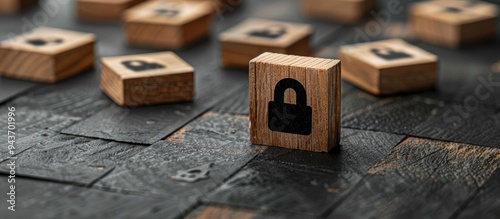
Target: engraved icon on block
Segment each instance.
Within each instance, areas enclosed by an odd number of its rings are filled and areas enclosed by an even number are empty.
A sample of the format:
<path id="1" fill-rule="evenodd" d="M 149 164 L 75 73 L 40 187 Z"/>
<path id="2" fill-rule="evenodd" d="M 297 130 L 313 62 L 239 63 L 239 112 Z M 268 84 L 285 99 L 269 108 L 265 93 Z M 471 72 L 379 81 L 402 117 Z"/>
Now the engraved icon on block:
<path id="1" fill-rule="evenodd" d="M 354 23 L 362 21 L 367 16 L 369 11 L 373 9 L 375 5 L 375 0 L 301 0 L 302 8 L 303 12 L 309 17 L 324 19 L 342 22 L 347 23 Z"/>
<path id="2" fill-rule="evenodd" d="M 286 54 L 301 55 L 306 56 L 310 54 L 309 41 L 312 34 L 312 28 L 310 25 L 270 20 L 252 18 L 246 20 L 234 27 L 220 34 L 219 38 L 221 46 L 221 61 L 224 66 L 235 67 L 248 67 L 250 60 L 264 52 L 273 52 Z"/>
<path id="3" fill-rule="evenodd" d="M 211 20 L 214 10 L 211 3 L 207 1 L 192 1 L 170 0 L 151 0 L 131 8 L 126 11 L 124 17 L 125 30 L 126 38 L 129 44 L 153 48 L 181 48 L 189 45 L 208 36 L 211 26 Z"/>
<path id="4" fill-rule="evenodd" d="M 458 47 L 459 45 L 471 43 L 493 38 L 495 34 L 498 15 L 498 5 L 480 1 L 456 0 L 441 0 L 439 1 L 430 1 L 412 4 L 410 11 L 410 26 L 414 37 L 430 43 L 452 47 Z"/>
<path id="5" fill-rule="evenodd" d="M 311 134 L 312 120 L 312 108 L 307 105 L 307 95 L 305 89 L 299 81 L 289 78 L 285 78 L 277 83 L 274 92 L 274 100 L 269 102 L 269 112 L 268 127 L 273 131 L 304 135 L 308 135 Z M 296 104 L 289 104 L 284 102 L 285 89 L 291 89 L 295 91 L 296 99 Z"/>
<path id="6" fill-rule="evenodd" d="M 36 29 L 31 32 L 3 41 L 0 45 L 0 75 L 13 78 L 40 82 L 53 83 L 62 80 L 79 73 L 93 66 L 94 60 L 94 50 L 95 38 L 93 34 L 84 33 L 47 27 L 42 27 Z"/>
<path id="7" fill-rule="evenodd" d="M 76 8 L 77 12 L 79 18 L 83 20 L 94 21 L 100 21 L 107 22 L 114 21 L 112 22 L 120 21 L 125 10 L 129 8 L 144 2 L 148 0 L 77 0 L 76 4 Z"/>
<path id="8" fill-rule="evenodd" d="M 118 104 L 124 106 L 151 105 L 156 104 L 182 102 L 192 101 L 194 96 L 194 69 L 179 57 L 171 52 L 154 53 L 116 57 L 111 57 L 103 58 L 102 62 L 101 85 L 102 90 L 114 101 Z"/>
<path id="9" fill-rule="evenodd" d="M 251 143 L 320 152 L 327 152 L 339 144 L 340 122 L 340 61 L 336 60 L 281 54 L 266 52 L 250 61 L 249 74 L 250 132 Z"/>
<path id="10" fill-rule="evenodd" d="M 421 91 L 434 88 L 436 82 L 437 66 L 438 58 L 434 55 L 419 48 L 409 44 L 402 40 L 398 39 L 392 39 L 374 42 L 357 44 L 345 46 L 340 49 L 339 56 L 342 61 L 342 67 L 343 71 L 342 78 L 351 83 L 375 95 L 390 95 L 394 94 Z"/>

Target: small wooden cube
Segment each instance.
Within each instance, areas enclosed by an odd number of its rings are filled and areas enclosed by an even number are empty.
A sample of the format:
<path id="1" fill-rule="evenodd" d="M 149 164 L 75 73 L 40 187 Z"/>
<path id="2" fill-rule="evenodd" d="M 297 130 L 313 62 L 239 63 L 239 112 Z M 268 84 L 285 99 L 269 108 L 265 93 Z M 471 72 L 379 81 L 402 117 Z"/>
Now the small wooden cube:
<path id="1" fill-rule="evenodd" d="M 194 97 L 194 68 L 172 52 L 155 53 L 103 58 L 101 69 L 101 88 L 111 99 L 119 105 L 124 106 L 151 105 L 156 104 L 182 102 L 192 101 Z"/>
<path id="2" fill-rule="evenodd" d="M 16 13 L 20 11 L 25 8 L 32 6 L 38 3 L 40 1 L 38 0 L 1 0 L 0 3 L 0 13 L 7 14 L 11 14 Z"/>
<path id="3" fill-rule="evenodd" d="M 76 4 L 77 9 L 78 17 L 83 20 L 96 21 L 122 21 L 122 13 L 127 9 L 141 3 L 142 3 L 148 0 L 78 0 Z"/>
<path id="4" fill-rule="evenodd" d="M 36 29 L 31 32 L 6 40 L 0 43 L 0 75 L 8 77 L 33 81 L 52 83 L 65 79 L 93 66 L 95 57 L 94 52 L 95 36 L 91 34 L 53 28 L 42 27 Z"/>
<path id="5" fill-rule="evenodd" d="M 374 8 L 375 4 L 375 0 L 302 0 L 302 7 L 303 13 L 309 17 L 318 18 L 342 22 L 347 23 L 354 23 L 362 21 L 368 14 L 368 12 Z"/>
<path id="6" fill-rule="evenodd" d="M 213 7 L 210 2 L 192 1 L 164 0 L 156 0 L 144 3 L 134 7 L 126 11 L 124 20 L 125 24 L 125 30 L 127 39 L 130 44 L 135 45 L 157 48 L 180 48 L 191 44 L 205 37 L 209 34 L 211 26 L 211 20 L 213 12 Z"/>
<path id="7" fill-rule="evenodd" d="M 292 23 L 272 20 L 268 20 L 251 18 L 246 20 L 238 25 L 222 33 L 219 38 L 221 46 L 221 61 L 224 66 L 233 67 L 248 67 L 249 61 L 256 57 L 264 52 L 271 52 L 307 56 L 311 54 L 309 43 L 312 33 L 312 29 L 311 25 Z"/>
<path id="8" fill-rule="evenodd" d="M 498 16 L 498 7 L 494 4 L 478 1 L 452 0 L 439 0 L 413 4 L 410 11 L 410 24 L 413 35 L 417 38 L 431 43 L 451 47 L 456 47 L 460 45 L 476 42 L 491 38 L 495 35 L 496 23 Z"/>
<path id="9" fill-rule="evenodd" d="M 250 138 L 252 143 L 265 145 L 320 152 L 327 152 L 339 144 L 340 123 L 340 79 L 341 69 L 339 60 L 317 58 L 271 53 L 267 52 L 250 61 L 249 74 L 250 128 Z"/>
<path id="10" fill-rule="evenodd" d="M 342 78 L 363 89 L 375 95 L 389 95 L 399 93 L 421 91 L 431 89 L 435 86 L 437 74 L 437 67 L 438 57 L 415 46 L 411 45 L 400 39 L 392 39 L 374 42 L 357 44 L 341 47 L 339 56 L 342 61 Z"/>

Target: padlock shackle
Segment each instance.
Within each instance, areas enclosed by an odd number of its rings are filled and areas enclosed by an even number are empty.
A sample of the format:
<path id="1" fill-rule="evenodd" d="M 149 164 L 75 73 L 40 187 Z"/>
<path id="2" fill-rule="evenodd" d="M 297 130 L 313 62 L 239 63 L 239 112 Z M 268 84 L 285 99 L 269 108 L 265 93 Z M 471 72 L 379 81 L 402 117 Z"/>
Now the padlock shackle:
<path id="1" fill-rule="evenodd" d="M 307 98 L 306 91 L 303 85 L 298 81 L 294 79 L 290 78 L 286 78 L 281 80 L 276 84 L 274 91 L 274 101 L 277 103 L 284 103 L 284 99 L 285 91 L 290 88 L 294 90 L 296 94 L 296 105 L 302 105 L 306 106 L 307 104 Z"/>

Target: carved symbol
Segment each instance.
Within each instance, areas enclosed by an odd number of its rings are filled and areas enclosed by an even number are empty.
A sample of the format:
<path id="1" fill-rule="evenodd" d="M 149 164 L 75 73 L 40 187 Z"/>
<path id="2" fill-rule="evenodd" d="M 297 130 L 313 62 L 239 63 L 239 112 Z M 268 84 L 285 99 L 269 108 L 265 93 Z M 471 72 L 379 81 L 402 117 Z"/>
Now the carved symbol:
<path id="1" fill-rule="evenodd" d="M 186 170 L 181 170 L 177 171 L 176 175 L 170 177 L 171 179 L 179 181 L 190 182 L 195 182 L 201 180 L 206 179 L 209 177 L 210 169 L 214 164 L 215 163 L 210 163 L 204 165 Z"/>
<path id="2" fill-rule="evenodd" d="M 445 10 L 445 12 L 454 13 L 459 13 L 463 11 L 462 9 L 455 7 L 446 7 Z"/>
<path id="3" fill-rule="evenodd" d="M 63 40 L 59 38 L 49 39 L 35 38 L 33 39 L 29 39 L 25 42 L 34 46 L 38 46 L 53 45 L 59 44 L 63 42 Z"/>
<path id="4" fill-rule="evenodd" d="M 395 51 L 389 48 L 374 48 L 370 51 L 379 57 L 388 61 L 389 61 L 406 58 L 411 58 L 412 56 L 406 53 L 402 52 Z"/>
<path id="5" fill-rule="evenodd" d="M 156 9 L 155 11 L 158 16 L 173 17 L 177 16 L 178 15 L 180 11 L 176 9 L 173 9 L 164 8 L 160 9 Z"/>
<path id="6" fill-rule="evenodd" d="M 268 126 L 269 130 L 294 134 L 307 135 L 311 134 L 312 126 L 312 108 L 307 105 L 307 98 L 305 89 L 299 81 L 290 78 L 286 78 L 279 81 L 276 85 L 274 92 L 274 101 L 270 101 L 268 105 Z M 296 104 L 292 104 L 284 103 L 284 97 L 285 91 L 290 88 L 294 90 L 296 95 Z"/>
<path id="7" fill-rule="evenodd" d="M 149 70 L 160 69 L 165 68 L 165 66 L 157 63 L 150 63 L 145 61 L 139 60 L 130 60 L 126 61 L 123 61 L 122 64 L 129 69 L 136 72 L 144 71 Z"/>
<path id="8" fill-rule="evenodd" d="M 285 27 L 281 25 L 274 25 L 261 29 L 257 29 L 252 31 L 247 34 L 250 36 L 266 38 L 275 39 L 280 37 L 286 33 L 287 31 Z"/>

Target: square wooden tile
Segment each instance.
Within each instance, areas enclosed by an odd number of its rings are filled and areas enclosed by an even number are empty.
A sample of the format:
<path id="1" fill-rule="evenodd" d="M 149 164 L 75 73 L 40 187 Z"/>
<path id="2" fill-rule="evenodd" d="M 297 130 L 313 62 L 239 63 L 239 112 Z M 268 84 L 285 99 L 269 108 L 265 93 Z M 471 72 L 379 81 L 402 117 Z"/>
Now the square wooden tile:
<path id="1" fill-rule="evenodd" d="M 0 73 L 2 76 L 33 81 L 52 83 L 67 78 L 93 66 L 94 60 L 94 50 L 95 36 L 92 34 L 60 29 L 45 27 L 35 29 L 31 32 L 0 42 Z"/>
<path id="2" fill-rule="evenodd" d="M 213 12 L 213 7 L 210 2 L 194 1 L 164 0 L 151 0 L 147 2 L 134 7 L 126 11 L 124 19 L 126 37 L 129 43 L 135 45 L 157 48 L 180 48 L 191 44 L 207 36 L 210 31 Z"/>
<path id="3" fill-rule="evenodd" d="M 430 53 L 399 39 L 393 39 L 380 41 L 350 45 L 342 47 L 339 52 L 339 56 L 342 61 L 342 78 L 373 94 L 380 95 L 387 95 L 399 93 L 420 91 L 424 90 L 431 89 L 435 86 L 437 75 L 437 67 L 438 57 Z"/>
<path id="4" fill-rule="evenodd" d="M 340 129 L 340 61 L 336 60 L 272 53 L 265 53 L 251 60 L 249 70 L 250 132 L 251 143 L 320 152 L 326 152 L 338 145 Z"/>
<path id="5" fill-rule="evenodd" d="M 194 68 L 188 64 L 173 52 L 162 52 L 155 53 L 103 58 L 101 70 L 101 87 L 106 94 L 119 105 L 126 106 L 149 105 L 156 104 L 182 102 L 192 101 L 194 97 Z"/>
<path id="6" fill-rule="evenodd" d="M 122 15 L 125 10 L 138 4 L 139 4 L 144 2 L 148 0 L 77 0 L 76 5 L 77 12 L 79 18 L 83 20 L 96 21 L 122 21 Z"/>
<path id="7" fill-rule="evenodd" d="M 310 55 L 309 41 L 313 31 L 311 25 L 271 20 L 252 18 L 244 21 L 228 30 L 221 33 L 219 38 L 221 45 L 221 61 L 224 66 L 247 67 L 250 60 L 265 52 L 272 52 L 297 55 Z"/>
<path id="8" fill-rule="evenodd" d="M 301 0 L 303 13 L 309 17 L 318 18 L 342 22 L 349 23 L 353 23 L 361 21 L 366 18 L 370 10 L 374 9 L 375 4 L 375 0 Z"/>
<path id="9" fill-rule="evenodd" d="M 438 0 L 412 4 L 410 11 L 410 24 L 413 35 L 417 38 L 431 43 L 451 47 L 456 47 L 463 44 L 472 43 L 491 38 L 494 36 L 496 28 L 496 21 L 498 17 L 498 6 L 490 3 L 479 1 L 451 0 Z"/>

